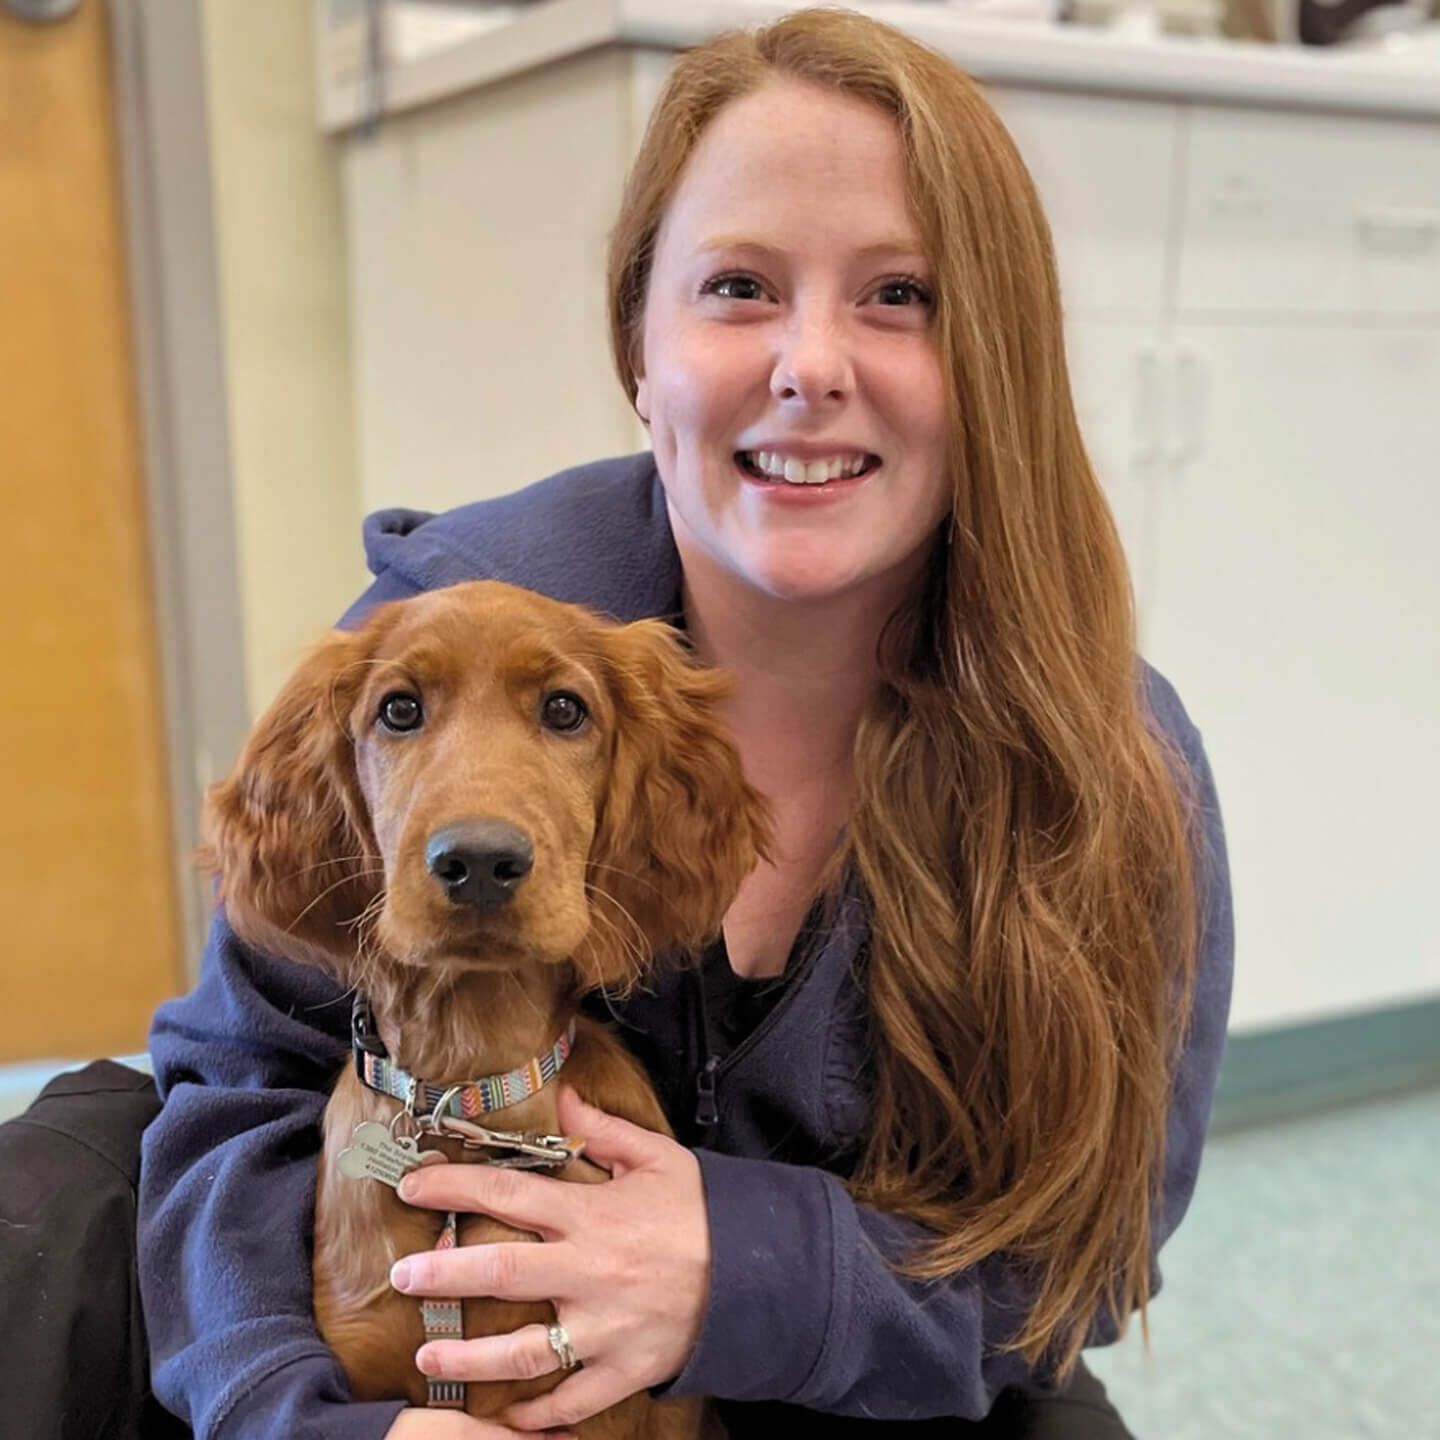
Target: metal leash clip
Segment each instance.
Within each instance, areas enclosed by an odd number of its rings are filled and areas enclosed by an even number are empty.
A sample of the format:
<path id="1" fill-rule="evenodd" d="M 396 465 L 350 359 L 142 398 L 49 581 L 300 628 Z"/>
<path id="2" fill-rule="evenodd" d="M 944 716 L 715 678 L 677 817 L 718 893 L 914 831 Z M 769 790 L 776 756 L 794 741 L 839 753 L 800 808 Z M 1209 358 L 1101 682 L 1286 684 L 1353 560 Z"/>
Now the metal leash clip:
<path id="1" fill-rule="evenodd" d="M 585 1143 L 565 1136 L 495 1130 L 446 1113 L 453 1097 L 463 1087 L 456 1085 L 446 1091 L 429 1114 L 419 1118 L 421 1131 L 434 1135 L 460 1138 L 466 1148 L 507 1151 L 511 1153 L 490 1156 L 487 1162 L 499 1167 L 530 1170 L 558 1168 L 581 1156 Z"/>
<path id="2" fill-rule="evenodd" d="M 496 1131 L 455 1117 L 445 1116 L 439 1119 L 440 1134 L 451 1134 L 461 1139 L 466 1148 L 504 1151 L 508 1153 L 489 1156 L 489 1163 L 505 1168 L 528 1169 L 544 1169 L 559 1168 L 583 1154 L 584 1142 L 561 1136 L 521 1132 Z"/>

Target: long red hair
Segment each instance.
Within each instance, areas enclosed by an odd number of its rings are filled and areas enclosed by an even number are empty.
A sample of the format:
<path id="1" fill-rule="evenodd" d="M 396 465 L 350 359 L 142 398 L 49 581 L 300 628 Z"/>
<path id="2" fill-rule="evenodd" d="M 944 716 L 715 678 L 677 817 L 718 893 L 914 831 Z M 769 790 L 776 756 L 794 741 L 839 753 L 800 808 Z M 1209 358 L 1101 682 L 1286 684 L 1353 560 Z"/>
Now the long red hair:
<path id="1" fill-rule="evenodd" d="M 1156 733 L 1143 694 L 1127 570 L 1114 523 L 1083 446 L 1069 386 L 1056 269 L 1047 222 L 1016 146 L 977 86 L 944 58 L 888 27 L 849 12 L 809 10 L 752 33 L 731 33 L 680 57 L 660 98 L 629 179 L 610 254 L 609 280 L 613 357 L 631 400 L 651 259 L 663 213 L 700 134 L 725 104 L 781 78 L 867 100 L 893 118 L 901 137 L 909 202 L 936 274 L 935 338 L 946 379 L 954 510 L 923 597 L 893 619 L 882 642 L 884 687 L 856 736 L 857 799 L 845 854 L 865 880 L 873 911 L 867 985 L 877 1048 L 870 1131 L 852 1186 L 858 1200 L 920 1220 L 934 1237 L 904 1262 L 910 1274 L 944 1277 L 1001 1251 L 1032 1276 L 1032 1303 L 1012 1347 L 1069 1370 L 1095 1317 L 1107 1309 L 1119 1324 L 1150 1295 L 1151 1225 L 1163 1166 L 1167 1104 L 1192 986 L 1197 918 L 1184 764 Z"/>

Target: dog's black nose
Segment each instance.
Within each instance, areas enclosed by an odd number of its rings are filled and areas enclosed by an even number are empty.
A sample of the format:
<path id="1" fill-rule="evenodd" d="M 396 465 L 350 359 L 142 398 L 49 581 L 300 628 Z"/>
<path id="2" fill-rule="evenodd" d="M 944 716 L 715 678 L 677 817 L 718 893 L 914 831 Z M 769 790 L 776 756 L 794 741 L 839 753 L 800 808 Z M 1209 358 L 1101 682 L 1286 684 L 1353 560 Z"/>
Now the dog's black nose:
<path id="1" fill-rule="evenodd" d="M 534 865 L 533 845 L 529 837 L 514 825 L 500 820 L 481 820 L 450 825 L 436 832 L 426 844 L 426 867 L 444 886 L 451 903 L 490 910 L 508 902 Z"/>

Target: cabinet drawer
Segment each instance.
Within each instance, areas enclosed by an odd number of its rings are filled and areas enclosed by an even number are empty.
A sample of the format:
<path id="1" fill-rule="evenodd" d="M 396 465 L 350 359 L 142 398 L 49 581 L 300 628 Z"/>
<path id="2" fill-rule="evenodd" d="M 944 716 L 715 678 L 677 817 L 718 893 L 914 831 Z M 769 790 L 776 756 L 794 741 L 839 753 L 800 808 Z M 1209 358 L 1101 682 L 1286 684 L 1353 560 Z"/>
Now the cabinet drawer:
<path id="1" fill-rule="evenodd" d="M 1435 122 L 1197 107 L 1190 113 L 1178 302 L 1181 314 L 1264 313 L 1400 316 L 1440 315 L 1440 125 Z"/>
<path id="2" fill-rule="evenodd" d="M 1159 318 L 1165 301 L 1166 250 L 1175 183 L 1175 159 L 1180 110 L 1172 103 L 989 86 L 986 93 L 1009 128 L 1033 176 L 1052 229 L 1059 265 L 1065 310 L 1069 316 L 1110 319 Z"/>

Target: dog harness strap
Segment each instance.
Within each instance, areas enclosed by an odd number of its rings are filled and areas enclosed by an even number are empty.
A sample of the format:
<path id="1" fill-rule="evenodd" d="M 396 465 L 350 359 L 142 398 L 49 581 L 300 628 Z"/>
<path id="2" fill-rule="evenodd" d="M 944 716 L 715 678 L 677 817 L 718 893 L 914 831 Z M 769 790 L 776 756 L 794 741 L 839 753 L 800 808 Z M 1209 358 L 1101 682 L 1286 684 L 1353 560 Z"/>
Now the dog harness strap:
<path id="1" fill-rule="evenodd" d="M 421 1301 L 421 1316 L 426 1341 L 463 1339 L 462 1301 L 455 1299 L 432 1299 Z M 462 1381 L 427 1378 L 427 1405 L 436 1408 L 464 1409 L 467 1383 Z M 457 1217 L 455 1212 L 449 1212 L 434 1248 L 438 1250 L 454 1249 L 457 1243 Z"/>
<path id="2" fill-rule="evenodd" d="M 459 1085 L 439 1085 L 420 1080 L 394 1064 L 382 1046 L 375 1048 L 356 1040 L 354 1050 L 357 1072 L 364 1085 L 404 1102 L 412 1111 L 435 1112 L 444 1100 L 444 1108 L 439 1113 L 469 1120 L 517 1104 L 537 1093 L 558 1074 L 573 1047 L 577 1024 L 573 1019 L 548 1052 L 507 1073 L 482 1077 Z"/>

